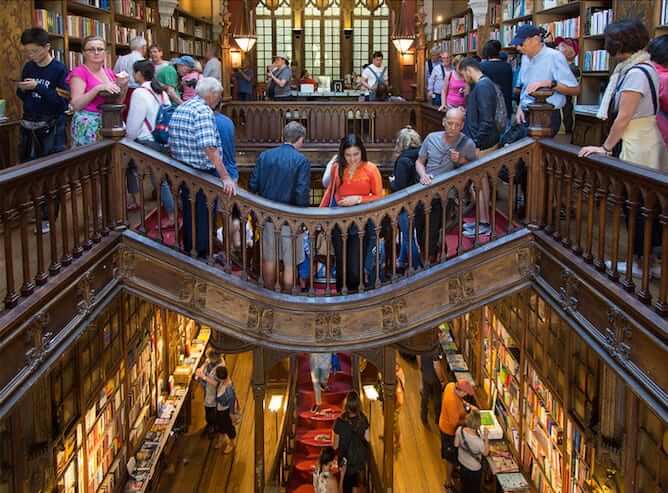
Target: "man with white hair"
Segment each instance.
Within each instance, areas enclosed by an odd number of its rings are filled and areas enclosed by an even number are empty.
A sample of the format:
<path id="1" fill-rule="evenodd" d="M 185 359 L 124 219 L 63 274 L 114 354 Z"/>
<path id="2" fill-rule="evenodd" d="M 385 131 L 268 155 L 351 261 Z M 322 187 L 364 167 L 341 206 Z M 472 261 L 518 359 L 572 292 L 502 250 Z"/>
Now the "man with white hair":
<path id="1" fill-rule="evenodd" d="M 221 139 L 217 128 L 213 109 L 219 105 L 222 99 L 223 88 L 220 82 L 213 77 L 201 78 L 196 87 L 196 96 L 179 106 L 172 115 L 169 126 L 169 147 L 173 157 L 198 171 L 221 178 L 224 193 L 230 197 L 236 194 L 236 183 L 224 166 L 222 155 Z M 208 253 L 208 230 L 209 224 L 205 196 L 199 191 L 196 196 L 196 250 L 199 257 L 206 257 Z M 183 187 L 181 193 L 183 204 L 183 241 L 185 252 L 192 250 L 192 231 L 189 195 L 192 192 Z"/>
<path id="2" fill-rule="evenodd" d="M 128 88 L 124 102 L 125 106 L 122 115 L 124 121 L 127 119 L 132 93 L 139 85 L 134 78 L 134 71 L 133 67 L 135 62 L 145 59 L 145 55 L 147 43 L 144 37 L 139 36 L 132 39 L 130 43 L 131 52 L 126 55 L 119 56 L 114 67 L 114 73 L 119 74 L 124 73 L 128 75 Z"/>

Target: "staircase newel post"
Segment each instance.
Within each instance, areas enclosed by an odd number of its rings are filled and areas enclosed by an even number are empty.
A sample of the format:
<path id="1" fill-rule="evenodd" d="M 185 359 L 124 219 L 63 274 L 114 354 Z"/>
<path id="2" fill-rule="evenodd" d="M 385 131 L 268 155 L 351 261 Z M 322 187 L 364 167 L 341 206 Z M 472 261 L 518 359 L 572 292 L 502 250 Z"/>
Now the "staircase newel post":
<path id="1" fill-rule="evenodd" d="M 110 211 L 112 227 L 116 230 L 122 230 L 126 228 L 125 214 L 126 210 L 125 203 L 127 196 L 124 177 L 125 173 L 121 161 L 120 150 L 118 144 L 112 147 L 112 156 L 110 166 L 111 169 L 108 194 L 110 201 Z M 104 104 L 100 105 L 102 112 L 102 126 L 101 133 L 104 138 L 119 141 L 126 135 L 126 130 L 122 118 L 122 112 L 125 107 L 124 104 L 109 102 Z"/>
<path id="2" fill-rule="evenodd" d="M 264 448 L 264 407 L 265 391 L 264 352 L 262 346 L 253 350 L 253 371 L 252 380 L 254 400 L 254 456 L 255 460 L 254 477 L 254 493 L 263 493 L 265 485 Z"/>
<path id="3" fill-rule="evenodd" d="M 395 409 L 396 375 L 395 369 L 396 359 L 396 352 L 394 348 L 390 346 L 384 347 L 383 362 L 383 389 L 384 397 L 383 401 L 384 421 L 384 427 L 383 468 L 383 488 L 385 492 L 392 493 L 393 489 L 394 467 L 394 443 Z"/>
<path id="4" fill-rule="evenodd" d="M 527 171 L 527 196 L 525 202 L 527 208 L 526 215 L 529 229 L 540 229 L 543 225 L 545 201 L 545 173 L 542 150 L 538 139 L 552 137 L 551 118 L 555 107 L 546 101 L 553 93 L 553 89 L 541 88 L 533 93 L 534 102 L 528 106 L 528 120 L 529 124 L 528 135 L 536 140 L 530 151 L 530 163 L 525 163 Z"/>

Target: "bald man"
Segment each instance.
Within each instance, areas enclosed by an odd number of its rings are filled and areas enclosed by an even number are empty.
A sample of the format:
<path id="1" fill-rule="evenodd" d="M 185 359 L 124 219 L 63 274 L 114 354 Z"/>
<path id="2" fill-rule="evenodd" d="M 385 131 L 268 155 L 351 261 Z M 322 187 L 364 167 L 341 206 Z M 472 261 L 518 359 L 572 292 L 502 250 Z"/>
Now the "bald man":
<path id="1" fill-rule="evenodd" d="M 420 183 L 424 185 L 430 185 L 434 177 L 451 171 L 461 165 L 476 159 L 476 147 L 474 141 L 462 133 L 465 119 L 465 112 L 459 108 L 450 108 L 442 120 L 444 131 L 431 132 L 425 139 L 420 149 L 418 158 L 416 162 L 416 170 L 420 178 Z M 429 250 L 432 262 L 440 260 L 442 235 L 441 231 L 443 206 L 439 198 L 432 201 L 429 224 Z M 416 226 L 421 245 L 424 231 L 421 219 L 416 219 Z M 416 218 L 423 217 L 423 214 L 416 214 Z"/>

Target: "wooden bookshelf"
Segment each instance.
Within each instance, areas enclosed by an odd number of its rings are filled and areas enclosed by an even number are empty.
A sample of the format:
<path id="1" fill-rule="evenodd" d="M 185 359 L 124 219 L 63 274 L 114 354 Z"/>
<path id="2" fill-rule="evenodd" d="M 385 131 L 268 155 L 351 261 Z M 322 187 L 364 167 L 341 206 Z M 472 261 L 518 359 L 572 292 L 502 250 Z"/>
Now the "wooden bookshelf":
<path id="1" fill-rule="evenodd" d="M 163 28 L 159 24 L 158 0 L 32 0 L 31 5 L 33 9 L 33 24 L 42 26 L 49 32 L 54 55 L 71 69 L 80 62 L 81 44 L 83 37 L 100 30 L 108 42 L 107 65 L 113 66 L 118 56 L 130 53 L 130 41 L 135 37 L 144 36 L 148 45 L 158 42 L 161 34 L 167 35 L 167 39 L 174 39 L 174 46 L 163 46 L 166 57 L 173 57 L 184 54 L 188 54 L 196 58 L 203 58 L 207 48 L 213 41 L 213 24 L 211 19 L 195 17 L 183 9 L 176 8 L 171 25 L 177 26 L 182 23 L 183 30 Z"/>

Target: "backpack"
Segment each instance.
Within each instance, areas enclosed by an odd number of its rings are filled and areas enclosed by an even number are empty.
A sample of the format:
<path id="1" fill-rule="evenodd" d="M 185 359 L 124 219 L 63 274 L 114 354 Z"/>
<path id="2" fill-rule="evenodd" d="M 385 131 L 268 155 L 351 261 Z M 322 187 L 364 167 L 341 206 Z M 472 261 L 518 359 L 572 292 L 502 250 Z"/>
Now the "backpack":
<path id="1" fill-rule="evenodd" d="M 490 79 L 490 81 L 493 85 L 495 90 L 496 96 L 495 122 L 497 131 L 501 134 L 506 130 L 509 124 L 509 115 L 508 115 L 504 96 L 499 86 Z"/>
<path id="2" fill-rule="evenodd" d="M 163 145 L 168 145 L 169 129 L 169 123 L 176 108 L 176 107 L 170 104 L 161 104 L 156 95 L 151 91 L 149 91 L 159 105 L 158 114 L 157 112 L 155 127 L 152 126 L 146 117 L 144 121 L 156 142 Z"/>
<path id="3" fill-rule="evenodd" d="M 347 472 L 353 473 L 362 471 L 369 460 L 369 449 L 368 442 L 364 439 L 363 432 L 359 431 L 353 422 L 343 419 L 343 422 L 347 423 L 351 430 L 351 437 L 346 456 L 347 460 Z"/>

